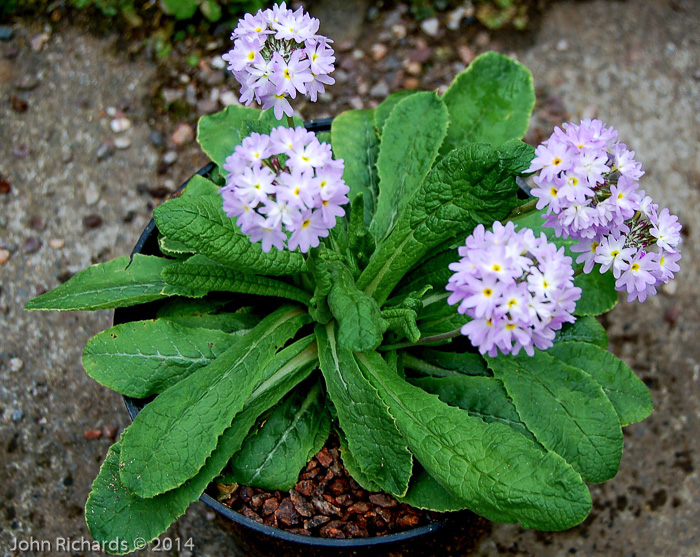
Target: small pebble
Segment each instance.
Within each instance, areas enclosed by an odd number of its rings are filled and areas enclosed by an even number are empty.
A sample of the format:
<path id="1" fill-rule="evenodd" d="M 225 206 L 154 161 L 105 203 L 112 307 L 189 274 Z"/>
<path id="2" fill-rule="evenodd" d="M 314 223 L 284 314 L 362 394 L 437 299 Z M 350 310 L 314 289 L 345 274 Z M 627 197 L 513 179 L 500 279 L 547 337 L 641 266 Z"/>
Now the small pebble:
<path id="1" fill-rule="evenodd" d="M 193 141 L 195 137 L 194 129 L 190 125 L 185 123 L 180 123 L 176 128 L 171 137 L 171 139 L 175 145 L 180 146 L 187 144 Z"/>
<path id="2" fill-rule="evenodd" d="M 1 194 L 5 195 L 10 193 L 12 188 L 11 189 L 11 184 L 7 181 L 3 179 L 0 179 L 0 194 Z"/>
<path id="3" fill-rule="evenodd" d="M 15 47 L 9 47 L 4 50 L 3 55 L 5 59 L 11 60 L 16 58 L 19 54 L 19 49 Z"/>
<path id="4" fill-rule="evenodd" d="M 7 26 L 0 26 L 0 40 L 4 41 L 8 41 L 12 39 L 14 35 L 13 29 L 11 27 Z"/>
<path id="5" fill-rule="evenodd" d="M 390 91 L 389 92 L 389 87 L 387 83 L 383 81 L 380 81 L 371 88 L 369 92 L 369 95 L 376 98 L 384 98 L 388 96 Z"/>
<path id="6" fill-rule="evenodd" d="M 391 27 L 392 34 L 393 32 L 394 37 L 400 40 L 406 37 L 407 31 L 406 27 L 402 24 L 396 24 Z"/>
<path id="7" fill-rule="evenodd" d="M 10 370 L 13 372 L 18 372 L 22 370 L 24 366 L 24 363 L 22 359 L 16 357 L 12 358 L 11 358 L 9 362 L 10 366 Z"/>
<path id="8" fill-rule="evenodd" d="M 371 46 L 371 54 L 372 58 L 376 61 L 380 61 L 388 54 L 388 48 L 385 44 L 377 43 Z"/>
<path id="9" fill-rule="evenodd" d="M 82 220 L 84 227 L 91 229 L 98 228 L 103 222 L 103 218 L 99 215 L 94 214 L 84 217 Z"/>
<path id="10" fill-rule="evenodd" d="M 169 105 L 184 97 L 184 90 L 180 89 L 162 89 L 161 94 L 166 105 Z"/>
<path id="11" fill-rule="evenodd" d="M 26 74 L 21 77 L 15 82 L 15 88 L 22 91 L 29 91 L 35 89 L 39 84 L 39 79 L 34 75 L 30 75 Z"/>
<path id="12" fill-rule="evenodd" d="M 73 151 L 71 146 L 69 145 L 64 145 L 61 150 L 61 159 L 64 164 L 67 164 L 73 161 Z"/>
<path id="13" fill-rule="evenodd" d="M 131 146 L 132 142 L 131 138 L 127 135 L 117 137 L 114 141 L 114 144 L 117 149 L 123 150 L 128 148 Z"/>
<path id="14" fill-rule="evenodd" d="M 476 34 L 475 41 L 476 45 L 483 49 L 489 46 L 491 40 L 489 32 L 482 31 Z"/>
<path id="15" fill-rule="evenodd" d="M 32 215 L 29 220 L 28 224 L 31 229 L 39 232 L 43 232 L 46 228 L 46 223 L 44 219 L 37 215 Z"/>
<path id="16" fill-rule="evenodd" d="M 114 133 L 122 133 L 132 127 L 132 123 L 131 120 L 125 117 L 119 117 L 114 119 L 110 123 L 110 127 Z"/>
<path id="17" fill-rule="evenodd" d="M 13 422 L 18 422 L 22 420 L 23 416 L 23 411 L 20 409 L 16 409 L 12 412 L 12 416 L 11 418 Z"/>
<path id="18" fill-rule="evenodd" d="M 14 111 L 21 114 L 27 111 L 29 106 L 27 101 L 18 97 L 14 95 L 10 97 L 10 102 L 12 107 Z"/>
<path id="19" fill-rule="evenodd" d="M 675 295 L 677 291 L 677 282 L 673 280 L 670 281 L 662 285 L 661 289 L 663 293 L 670 297 L 676 296 Z"/>
<path id="20" fill-rule="evenodd" d="M 149 134 L 149 138 L 152 144 L 156 147 L 161 147 L 165 146 L 165 139 L 164 135 L 161 131 L 157 130 L 152 130 Z"/>
<path id="21" fill-rule="evenodd" d="M 421 29 L 429 36 L 434 37 L 439 33 L 440 24 L 438 18 L 432 17 L 422 21 L 420 24 Z"/>
<path id="22" fill-rule="evenodd" d="M 22 252 L 26 254 L 33 254 L 37 252 L 42 246 L 42 242 L 40 238 L 34 237 L 30 237 L 25 240 L 22 248 Z"/>
<path id="23" fill-rule="evenodd" d="M 41 33 L 30 40 L 31 49 L 35 52 L 40 52 L 45 44 L 49 41 L 50 37 L 49 33 Z"/>
<path id="24" fill-rule="evenodd" d="M 84 432 L 84 438 L 88 440 L 96 440 L 101 438 L 103 433 L 102 430 L 98 429 L 91 429 Z"/>
<path id="25" fill-rule="evenodd" d="M 678 319 L 681 313 L 681 306 L 677 304 L 669 308 L 665 313 L 664 318 L 670 325 L 674 325 Z"/>
<path id="26" fill-rule="evenodd" d="M 21 144 L 17 145 L 13 148 L 13 154 L 18 157 L 26 157 L 30 152 L 30 148 L 28 144 L 26 143 L 19 143 Z"/>
<path id="27" fill-rule="evenodd" d="M 227 64 L 223 59 L 221 56 L 216 56 L 211 59 L 210 63 L 211 67 L 217 69 L 221 69 L 219 70 L 226 68 Z"/>
<path id="28" fill-rule="evenodd" d="M 569 47 L 568 42 L 565 39 L 559 40 L 556 45 L 556 50 L 560 51 L 564 51 L 568 49 Z"/>
<path id="29" fill-rule="evenodd" d="M 419 88 L 420 86 L 420 82 L 418 78 L 411 76 L 404 78 L 403 84 L 403 88 L 409 90 L 414 90 Z"/>
<path id="30" fill-rule="evenodd" d="M 467 13 L 467 9 L 463 6 L 460 6 L 455 9 L 449 12 L 447 16 L 447 21 L 446 25 L 448 29 L 453 30 L 457 30 L 459 27 L 463 18 L 464 18 Z"/>
<path id="31" fill-rule="evenodd" d="M 466 45 L 460 45 L 458 48 L 458 54 L 462 62 L 467 65 L 471 63 L 474 59 L 476 55 L 472 49 Z"/>
<path id="32" fill-rule="evenodd" d="M 405 65 L 406 70 L 409 74 L 414 75 L 419 75 L 422 71 L 422 66 L 423 65 L 418 62 L 414 61 L 408 61 Z"/>
<path id="33" fill-rule="evenodd" d="M 238 100 L 238 96 L 234 92 L 230 91 L 223 91 L 220 96 L 220 101 L 223 106 L 235 106 L 240 104 Z M 337 80 L 337 75 L 336 77 Z M 337 74 L 337 70 L 336 73 Z"/>
<path id="34" fill-rule="evenodd" d="M 218 107 L 218 102 L 213 99 L 202 99 L 197 102 L 196 108 L 197 106 L 197 112 L 201 114 L 211 114 L 217 111 Z"/>
<path id="35" fill-rule="evenodd" d="M 0 265 L 2 265 L 6 264 L 9 260 L 11 256 L 11 254 L 9 250 L 5 249 L 0 249 Z"/>
<path id="36" fill-rule="evenodd" d="M 359 110 L 364 108 L 364 104 L 362 99 L 359 97 L 353 97 L 348 101 L 351 107 L 356 110 Z"/>
<path id="37" fill-rule="evenodd" d="M 97 148 L 96 154 L 98 161 L 102 161 L 107 159 L 113 155 L 116 151 L 116 147 L 114 143 L 110 141 L 105 141 Z"/>
<path id="38" fill-rule="evenodd" d="M 62 249 L 65 245 L 65 240 L 63 239 L 50 239 L 49 242 L 49 246 L 53 249 L 58 250 Z"/>
<path id="39" fill-rule="evenodd" d="M 173 164 L 177 161 L 178 157 L 178 153 L 175 151 L 168 151 L 163 155 L 162 160 L 165 164 L 169 166 Z"/>
<path id="40" fill-rule="evenodd" d="M 95 205 L 99 201 L 100 197 L 100 192 L 98 188 L 93 184 L 95 183 L 90 183 L 87 188 L 85 194 L 85 201 L 86 205 L 91 206 Z"/>

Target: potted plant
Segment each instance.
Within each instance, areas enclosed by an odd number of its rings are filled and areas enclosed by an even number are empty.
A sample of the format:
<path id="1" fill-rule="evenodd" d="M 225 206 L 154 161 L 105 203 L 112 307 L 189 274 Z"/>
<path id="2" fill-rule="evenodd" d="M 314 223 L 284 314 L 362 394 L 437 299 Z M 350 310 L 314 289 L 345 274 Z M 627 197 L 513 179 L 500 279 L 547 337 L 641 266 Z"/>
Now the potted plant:
<path id="1" fill-rule="evenodd" d="M 466 508 L 485 518 L 545 530 L 563 530 L 584 521 L 592 505 L 586 482 L 603 482 L 616 475 L 622 452 L 622 427 L 643 419 L 652 412 L 650 392 L 627 366 L 606 350 L 607 336 L 595 318 L 617 304 L 617 290 L 642 301 L 678 271 L 680 223 L 637 188 L 642 168 L 612 128 L 595 119 L 566 125 L 535 150 L 522 142 L 535 101 L 531 75 L 524 66 L 495 52 L 479 56 L 443 93 L 404 91 L 391 95 L 374 110 L 351 110 L 335 117 L 329 133 L 312 133 L 294 119 L 290 102 L 298 93 L 314 99 L 332 81 L 333 53 L 328 40 L 317 33 L 319 21 L 283 5 L 244 18 L 234 32 L 234 49 L 223 57 L 242 85 L 242 103 L 260 102 L 264 111 L 240 106 L 200 119 L 197 140 L 216 166 L 190 180 L 180 195 L 154 210 L 159 255 L 138 253 L 89 267 L 61 286 L 28 302 L 27 309 L 57 310 L 130 308 L 128 319 L 91 339 L 82 360 L 89 376 L 127 396 L 149 401 L 109 451 L 85 508 L 91 534 L 117 554 L 137 549 L 163 532 L 213 483 L 253 485 L 285 490 L 296 481 L 300 469 L 325 443 L 332 428 L 338 435 L 341 459 L 350 476 L 365 490 L 383 492 L 416 508 L 447 512 Z M 535 173 L 531 200 L 519 197 L 521 178 Z M 258 458 L 272 443 L 282 460 Z"/>

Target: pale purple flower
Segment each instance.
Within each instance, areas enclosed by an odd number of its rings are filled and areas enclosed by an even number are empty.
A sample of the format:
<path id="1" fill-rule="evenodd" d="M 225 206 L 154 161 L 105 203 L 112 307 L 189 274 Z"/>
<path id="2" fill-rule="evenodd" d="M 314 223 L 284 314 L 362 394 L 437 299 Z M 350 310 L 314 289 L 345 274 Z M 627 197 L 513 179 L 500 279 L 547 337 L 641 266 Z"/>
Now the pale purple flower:
<path id="1" fill-rule="evenodd" d="M 223 168 L 228 172 L 227 185 L 218 190 L 223 198 L 223 209 L 228 216 L 237 218 L 237 223 L 243 233 L 250 236 L 251 242 L 261 242 L 263 251 L 268 251 L 273 248 L 306 251 L 319 245 L 321 238 L 327 237 L 337 218 L 346 215 L 342 205 L 347 204 L 349 188 L 343 181 L 344 162 L 331 159 L 330 145 L 320 143 L 314 134 L 302 128 L 289 129 L 281 126 L 272 130 L 270 135 L 253 134 L 245 139 L 226 160 Z"/>
<path id="2" fill-rule="evenodd" d="M 589 274 L 598 263 L 601 273 L 612 269 L 617 289 L 627 291 L 630 299 L 642 300 L 656 293 L 656 287 L 672 278 L 679 268 L 675 254 L 681 241 L 679 220 L 666 209 L 661 210 L 639 187 L 638 181 L 644 173 L 640 163 L 634 159 L 635 153 L 617 140 L 617 131 L 598 120 L 583 120 L 579 125 L 567 124 L 554 130 L 552 136 L 536 149 L 529 171 L 541 170 L 534 180 L 537 187 L 531 190 L 537 201 L 537 209 L 546 209 L 544 226 L 553 228 L 557 236 L 578 240 L 570 249 L 579 254 L 576 261 L 584 266 L 582 271 Z"/>
<path id="3" fill-rule="evenodd" d="M 292 116 L 293 111 L 289 98 L 294 99 L 299 94 L 308 96 L 314 102 L 319 94 L 325 92 L 325 86 L 335 82 L 329 75 L 334 69 L 335 57 L 328 38 L 317 34 L 319 23 L 317 19 L 311 17 L 300 8 L 295 11 L 289 10 L 284 2 L 254 15 L 248 14 L 241 19 L 232 36 L 234 40 L 233 49 L 222 56 L 241 85 L 240 102 L 248 106 L 254 101 L 262 105 L 264 109 L 273 108 L 276 118 L 281 119 L 283 115 Z"/>
<path id="4" fill-rule="evenodd" d="M 574 322 L 573 310 L 582 290 L 574 286 L 571 258 L 565 255 L 564 250 L 548 242 L 544 233 L 537 237 L 528 228 L 516 232 L 513 222 L 503 225 L 495 221 L 491 232 L 479 224 L 458 250 L 463 259 L 449 266 L 453 273 L 446 288 L 450 293 L 448 304 L 458 304 L 458 311 L 472 318 L 462 329 L 463 333 L 481 353 L 495 356 L 498 352 L 518 354 L 521 349 L 533 356 L 535 348 L 545 349 L 551 346 L 556 331 L 566 322 Z"/>

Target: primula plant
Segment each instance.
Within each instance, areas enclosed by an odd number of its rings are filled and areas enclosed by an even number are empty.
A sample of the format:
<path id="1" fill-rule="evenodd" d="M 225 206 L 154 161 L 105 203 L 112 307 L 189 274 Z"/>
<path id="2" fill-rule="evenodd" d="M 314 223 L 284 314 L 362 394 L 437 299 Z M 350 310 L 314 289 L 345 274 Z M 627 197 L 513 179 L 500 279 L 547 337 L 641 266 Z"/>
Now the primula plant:
<path id="1" fill-rule="evenodd" d="M 147 404 L 110 450 L 86 505 L 90 533 L 99 541 L 124 540 L 123 552 L 159 535 L 215 481 L 289 491 L 305 463 L 324 445 L 332 428 L 338 434 L 343 465 L 365 489 L 385 492 L 415 507 L 439 511 L 471 510 L 487 518 L 544 530 L 563 530 L 584 521 L 592 505 L 586 482 L 604 482 L 617 474 L 623 447 L 622 427 L 645 419 L 653 409 L 649 391 L 629 368 L 606 350 L 607 334 L 595 318 L 617 304 L 617 288 L 642 301 L 678 270 L 680 224 L 637 189 L 642 167 L 612 129 L 597 120 L 565 125 L 536 150 L 522 142 L 535 100 L 531 75 L 524 66 L 495 52 L 479 56 L 443 93 L 403 91 L 391 95 L 375 109 L 346 111 L 334 118 L 330 133 L 313 134 L 292 118 L 290 101 L 298 94 L 316 95 L 330 80 L 334 59 L 329 40 L 317 34 L 318 21 L 283 5 L 242 19 L 233 36 L 233 50 L 224 57 L 241 83 L 242 103 L 260 102 L 267 111 L 235 105 L 199 121 L 198 140 L 215 168 L 191 179 L 181 194 L 155 209 L 159 250 L 92 266 L 57 288 L 29 302 L 28 309 L 87 310 L 129 307 L 132 319 L 91 338 L 82 358 L 87 373 L 102 384 Z M 518 184 L 535 172 L 530 201 Z"/>

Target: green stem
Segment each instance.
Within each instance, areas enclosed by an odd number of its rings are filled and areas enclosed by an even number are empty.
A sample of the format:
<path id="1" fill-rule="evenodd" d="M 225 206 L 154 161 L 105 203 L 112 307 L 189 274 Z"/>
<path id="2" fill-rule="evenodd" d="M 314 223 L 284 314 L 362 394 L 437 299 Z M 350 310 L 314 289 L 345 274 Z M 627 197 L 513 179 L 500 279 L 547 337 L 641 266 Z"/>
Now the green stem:
<path id="1" fill-rule="evenodd" d="M 424 345 L 451 339 L 461 335 L 461 328 L 449 332 L 431 336 L 422 338 L 416 342 L 406 342 L 380 346 L 377 350 L 385 351 Z"/>
<path id="2" fill-rule="evenodd" d="M 403 363 L 406 368 L 412 369 L 434 377 L 452 377 L 463 376 L 465 374 L 454 371 L 438 367 L 406 353 L 403 356 Z"/>
<path id="3" fill-rule="evenodd" d="M 522 216 L 535 212 L 537 203 L 540 200 L 537 198 L 532 198 L 527 202 L 512 209 L 510 213 L 506 217 L 505 221 L 509 221 Z"/>
<path id="4" fill-rule="evenodd" d="M 289 128 L 295 128 L 295 124 L 293 118 L 294 117 L 286 116 L 287 121 Z"/>

